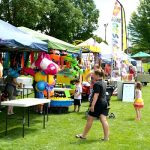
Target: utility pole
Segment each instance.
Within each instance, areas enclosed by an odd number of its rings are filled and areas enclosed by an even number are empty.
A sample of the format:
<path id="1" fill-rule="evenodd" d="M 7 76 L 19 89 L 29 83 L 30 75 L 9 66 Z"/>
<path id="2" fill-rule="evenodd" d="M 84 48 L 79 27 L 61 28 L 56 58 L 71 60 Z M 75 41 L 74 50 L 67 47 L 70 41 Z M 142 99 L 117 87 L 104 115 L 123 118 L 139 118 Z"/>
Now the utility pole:
<path id="1" fill-rule="evenodd" d="M 105 41 L 106 43 L 106 39 L 107 29 L 108 23 L 106 23 L 105 25 L 104 23 L 105 31 Z"/>

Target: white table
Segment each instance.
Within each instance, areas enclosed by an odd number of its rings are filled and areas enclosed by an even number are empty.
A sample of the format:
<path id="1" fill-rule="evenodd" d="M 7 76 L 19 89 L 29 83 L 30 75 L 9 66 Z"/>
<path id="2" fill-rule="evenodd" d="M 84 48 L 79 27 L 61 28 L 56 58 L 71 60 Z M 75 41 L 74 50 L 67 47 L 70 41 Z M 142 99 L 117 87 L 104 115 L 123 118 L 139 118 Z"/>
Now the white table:
<path id="1" fill-rule="evenodd" d="M 22 135 L 24 138 L 24 134 L 25 118 L 25 108 L 28 108 L 28 126 L 29 128 L 30 116 L 29 118 L 30 113 L 29 109 L 31 106 L 35 106 L 36 105 L 50 103 L 50 100 L 49 99 L 45 99 L 31 98 L 26 98 L 22 99 L 18 99 L 16 100 L 6 101 L 2 102 L 1 105 L 6 106 L 7 106 L 6 109 L 9 106 L 18 107 L 22 107 L 23 109 L 22 119 L 24 120 L 22 120 L 23 126 L 23 131 Z M 45 106 L 44 104 L 43 117 L 43 128 L 45 128 Z M 8 120 L 7 109 L 6 112 L 6 126 L 5 135 L 7 135 L 7 118 Z M 47 122 L 48 120 L 48 104 L 47 106 Z"/>
<path id="2" fill-rule="evenodd" d="M 20 83 L 27 85 L 32 85 L 33 79 L 30 77 L 26 77 L 22 76 L 24 77 L 21 76 L 19 77 L 17 77 L 17 82 Z"/>
<path id="3" fill-rule="evenodd" d="M 57 91 L 62 91 L 69 90 L 69 91 L 73 89 L 69 88 L 55 88 L 52 90 Z"/>
<path id="4" fill-rule="evenodd" d="M 27 99 L 29 94 L 28 90 L 33 90 L 33 86 L 31 85 L 25 85 L 22 87 L 17 89 L 20 90 L 21 88 L 22 92 L 21 90 L 22 94 L 21 92 L 21 98 L 25 99 L 24 98 L 25 92 L 23 91 L 27 90 Z"/>

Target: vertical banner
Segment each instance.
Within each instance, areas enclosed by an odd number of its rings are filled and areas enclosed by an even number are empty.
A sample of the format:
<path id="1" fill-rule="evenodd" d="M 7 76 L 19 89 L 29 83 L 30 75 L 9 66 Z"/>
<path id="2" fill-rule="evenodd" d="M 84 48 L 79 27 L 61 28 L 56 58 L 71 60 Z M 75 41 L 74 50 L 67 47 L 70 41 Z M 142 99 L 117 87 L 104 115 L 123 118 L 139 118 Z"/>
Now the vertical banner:
<path id="1" fill-rule="evenodd" d="M 113 59 L 115 62 L 115 64 L 111 66 L 113 70 L 113 66 L 117 67 L 119 71 L 120 76 L 122 71 L 122 65 L 121 61 L 122 62 L 121 54 L 126 48 L 127 50 L 127 37 L 126 24 L 125 13 L 123 5 L 118 1 L 120 0 L 116 0 L 115 5 L 114 3 L 114 8 L 111 22 L 112 26 L 112 53 Z"/>
<path id="2" fill-rule="evenodd" d="M 122 46 L 123 50 L 123 51 L 127 49 L 128 45 L 127 47 L 127 33 L 126 20 L 125 11 L 123 7 L 122 8 L 122 27 L 123 29 L 122 30 L 123 34 L 122 32 L 123 40 L 122 42 L 124 43 L 122 43 L 123 47 Z"/>
<path id="3" fill-rule="evenodd" d="M 114 54 L 114 56 L 118 57 L 117 56 L 118 52 L 123 51 L 126 49 L 127 49 L 127 36 L 126 25 L 125 12 L 123 7 L 121 3 L 117 0 L 115 3 L 114 9 L 113 11 L 112 22 L 111 20 L 112 24 L 112 50 Z"/>
<path id="4" fill-rule="evenodd" d="M 122 15 L 121 11 L 121 7 L 120 2 L 119 4 L 116 0 L 113 12 L 112 21 L 111 20 L 112 24 L 112 50 L 114 55 L 114 59 L 116 59 L 117 55 L 118 52 L 121 51 L 122 51 L 122 39 L 123 41 L 122 36 L 122 22 L 121 13 Z"/>

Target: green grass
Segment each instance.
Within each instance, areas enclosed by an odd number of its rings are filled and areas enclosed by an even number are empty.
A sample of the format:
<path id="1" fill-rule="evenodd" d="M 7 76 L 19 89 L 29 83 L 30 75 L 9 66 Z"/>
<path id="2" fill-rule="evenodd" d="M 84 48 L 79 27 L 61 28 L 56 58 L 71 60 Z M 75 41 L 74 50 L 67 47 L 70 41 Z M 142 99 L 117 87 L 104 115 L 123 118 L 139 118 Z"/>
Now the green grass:
<path id="1" fill-rule="evenodd" d="M 16 115 L 9 118 L 8 134 L 9 135 L 5 136 L 5 116 L 4 112 L 0 113 L 0 150 L 99 150 L 97 149 L 104 150 L 149 150 L 150 144 L 149 136 L 150 130 L 149 123 L 150 105 L 149 101 L 150 93 L 150 84 L 143 88 L 143 97 L 145 104 L 145 106 L 142 112 L 143 117 L 141 121 L 134 121 L 135 115 L 134 109 L 132 103 L 125 103 L 117 100 L 117 97 L 112 97 L 111 103 L 111 107 L 110 112 L 114 113 L 117 119 L 108 119 L 110 127 L 110 141 L 106 142 L 100 142 L 100 137 L 101 139 L 103 133 L 101 125 L 98 120 L 95 120 L 93 126 L 88 135 L 87 140 L 82 140 L 74 138 L 76 134 L 81 133 L 86 122 L 85 112 L 87 109 L 88 103 L 83 101 L 80 113 L 72 113 L 73 107 L 70 107 L 69 113 L 65 114 L 49 114 L 49 120 L 46 124 L 46 129 L 42 129 L 42 116 L 31 112 L 31 124 L 29 129 L 26 124 L 25 131 L 25 138 L 22 138 L 21 113 L 21 108 L 15 108 Z"/>
<path id="2" fill-rule="evenodd" d="M 148 69 L 150 69 L 150 64 L 148 63 L 143 63 L 144 71 L 144 72 L 148 72 Z"/>

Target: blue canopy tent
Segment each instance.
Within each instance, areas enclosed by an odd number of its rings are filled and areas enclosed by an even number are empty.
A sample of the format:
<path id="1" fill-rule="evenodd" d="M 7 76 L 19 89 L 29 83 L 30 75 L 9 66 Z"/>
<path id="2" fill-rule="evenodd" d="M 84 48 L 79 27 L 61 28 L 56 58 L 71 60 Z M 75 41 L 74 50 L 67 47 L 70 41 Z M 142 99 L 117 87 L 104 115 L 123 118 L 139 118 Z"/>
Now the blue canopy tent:
<path id="1" fill-rule="evenodd" d="M 0 21 L 0 51 L 10 51 L 15 49 L 25 51 L 48 51 L 48 44 L 45 42 L 38 39 L 34 38 L 28 34 L 20 30 L 16 27 L 8 23 L 1 20 Z"/>

